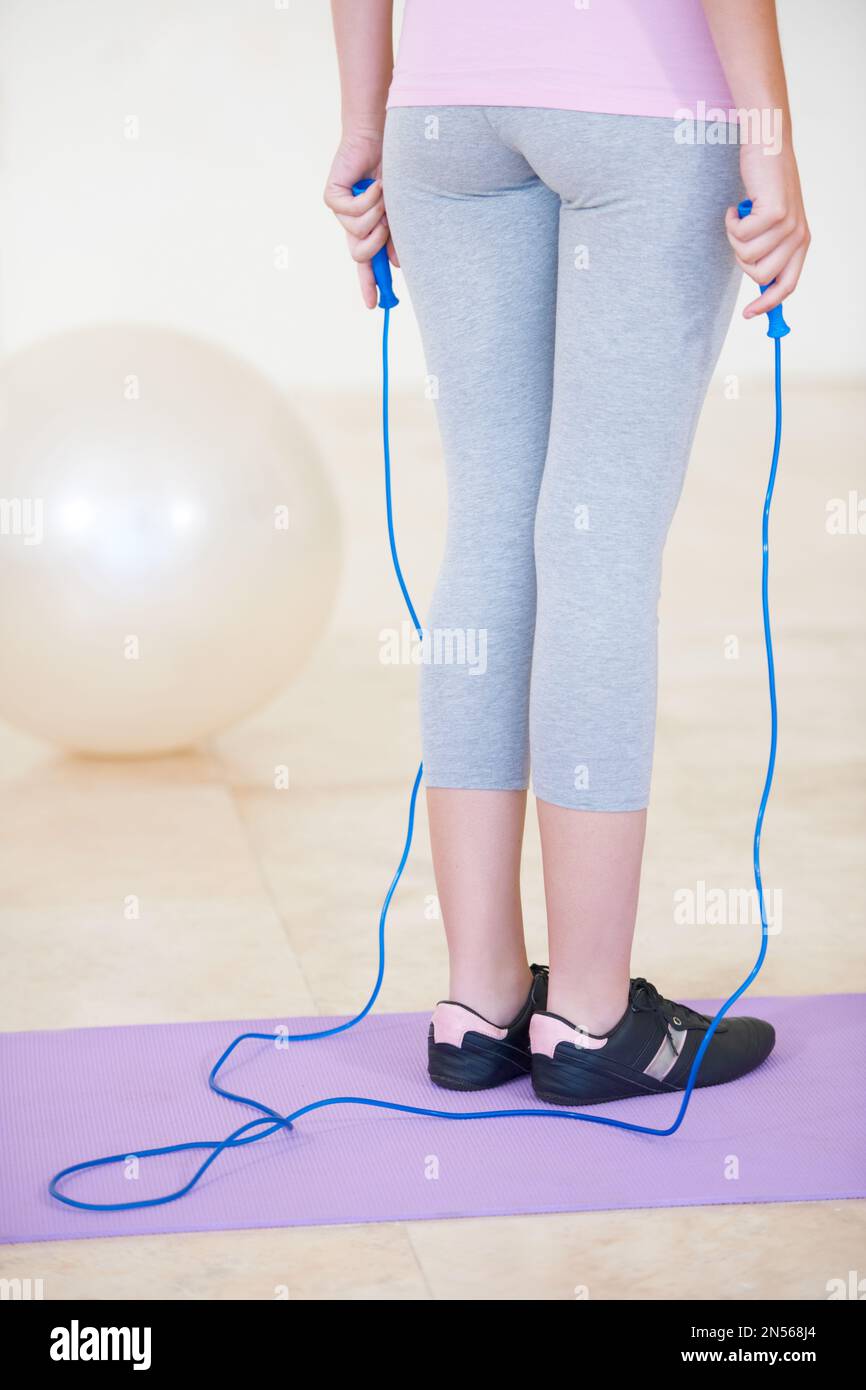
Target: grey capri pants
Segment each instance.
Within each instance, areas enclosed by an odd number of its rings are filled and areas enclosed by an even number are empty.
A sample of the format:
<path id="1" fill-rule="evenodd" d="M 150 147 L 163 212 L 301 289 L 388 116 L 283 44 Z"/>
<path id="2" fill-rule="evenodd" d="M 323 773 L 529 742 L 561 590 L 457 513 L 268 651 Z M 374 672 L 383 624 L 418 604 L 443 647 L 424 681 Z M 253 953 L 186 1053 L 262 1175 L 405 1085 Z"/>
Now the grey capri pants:
<path id="1" fill-rule="evenodd" d="M 448 489 L 448 519 L 443 562 L 429 616 L 421 684 L 422 748 L 428 787 L 523 790 L 530 775 L 536 796 L 559 806 L 598 811 L 632 811 L 648 804 L 654 738 L 657 676 L 657 618 L 663 546 L 680 493 L 700 410 L 732 313 L 740 276 L 724 232 L 724 211 L 741 197 L 736 143 L 678 143 L 672 120 L 530 108 L 458 106 L 388 110 L 382 175 L 390 227 L 420 327 L 429 374 L 434 378 Z"/>

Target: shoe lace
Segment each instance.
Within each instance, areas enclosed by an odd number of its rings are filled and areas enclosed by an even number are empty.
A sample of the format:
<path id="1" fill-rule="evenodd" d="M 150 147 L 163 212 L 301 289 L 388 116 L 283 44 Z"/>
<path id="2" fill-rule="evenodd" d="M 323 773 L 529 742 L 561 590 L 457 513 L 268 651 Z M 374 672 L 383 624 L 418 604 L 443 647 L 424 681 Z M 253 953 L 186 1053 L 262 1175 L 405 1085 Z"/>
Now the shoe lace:
<path id="1" fill-rule="evenodd" d="M 662 1011 L 664 999 L 654 985 L 643 977 L 638 977 L 631 981 L 631 1005 L 634 1012 L 647 1011 Z"/>
<path id="2" fill-rule="evenodd" d="M 709 1017 L 685 1005 L 673 1003 L 665 999 L 652 983 L 641 976 L 631 981 L 631 1007 L 635 1012 L 646 1011 L 656 1011 L 664 1023 L 672 1045 L 675 1045 L 671 1029 L 671 1023 L 679 1024 L 684 1021 L 687 1026 L 693 1026 L 696 1022 L 709 1025 L 711 1021 Z"/>
<path id="3" fill-rule="evenodd" d="M 665 1007 L 666 1001 L 654 985 L 643 977 L 638 977 L 631 982 L 631 1007 L 634 1012 L 648 1011 L 656 1013 L 664 1027 L 669 1041 L 675 1055 L 679 1052 L 671 1028 L 671 1020 Z"/>

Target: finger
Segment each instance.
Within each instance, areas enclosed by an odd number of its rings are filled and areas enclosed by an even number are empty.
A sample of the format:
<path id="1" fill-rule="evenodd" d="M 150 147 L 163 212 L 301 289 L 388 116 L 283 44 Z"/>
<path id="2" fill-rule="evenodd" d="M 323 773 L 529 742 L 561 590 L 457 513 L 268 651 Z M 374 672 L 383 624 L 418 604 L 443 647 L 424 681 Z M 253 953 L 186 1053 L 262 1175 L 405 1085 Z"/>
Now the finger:
<path id="1" fill-rule="evenodd" d="M 745 273 L 758 284 L 766 285 L 781 274 L 795 253 L 803 244 L 805 238 L 798 233 L 788 237 L 769 254 L 756 263 L 752 263 L 739 256 L 736 257 L 738 263 Z"/>
<path id="2" fill-rule="evenodd" d="M 358 276 L 362 297 L 366 306 L 374 310 L 378 305 L 378 293 L 374 274 L 370 262 L 365 262 L 358 265 Z"/>
<path id="3" fill-rule="evenodd" d="M 400 269 L 400 263 L 393 241 L 389 239 L 387 246 L 388 257 L 392 265 Z"/>
<path id="4" fill-rule="evenodd" d="M 794 290 L 799 280 L 806 252 L 806 248 L 801 248 L 792 258 L 783 272 L 763 294 L 746 306 L 743 312 L 743 316 L 750 319 L 768 311 L 784 301 Z"/>
<path id="5" fill-rule="evenodd" d="M 382 197 L 382 189 L 381 180 L 376 179 L 367 190 L 356 196 L 351 192 L 351 187 L 331 180 L 327 183 L 324 193 L 324 201 L 329 208 L 339 215 L 356 216 L 365 212 Z"/>
<path id="6" fill-rule="evenodd" d="M 385 214 L 384 201 L 380 198 L 369 210 L 358 215 L 336 214 L 338 220 L 345 229 L 360 238 L 369 234 Z"/>
<path id="7" fill-rule="evenodd" d="M 725 225 L 729 236 L 745 244 L 765 234 L 785 219 L 786 211 L 785 207 L 772 205 L 768 207 L 756 208 L 744 218 L 740 218 L 737 209 L 732 207 L 727 210 L 725 217 Z"/>
<path id="8" fill-rule="evenodd" d="M 368 261 L 387 243 L 389 235 L 387 225 L 381 221 L 369 235 L 363 238 L 357 238 L 347 233 L 352 258 L 359 262 Z"/>
<path id="9" fill-rule="evenodd" d="M 761 235 L 745 243 L 729 236 L 729 240 L 736 254 L 746 262 L 754 265 L 770 254 L 780 245 L 799 231 L 803 235 L 806 229 L 798 224 L 796 217 L 790 216 Z"/>
<path id="10" fill-rule="evenodd" d="M 332 210 L 339 214 L 354 216 L 364 213 L 383 197 L 381 179 L 375 179 L 371 185 L 358 195 L 353 194 L 352 186 L 342 184 L 335 180 L 330 180 L 325 189 L 325 201 Z"/>
<path id="11" fill-rule="evenodd" d="M 784 220 L 786 208 L 773 205 L 765 208 L 754 207 L 749 215 L 740 219 L 736 208 L 732 207 L 726 211 L 725 223 L 728 234 L 737 241 L 748 242 L 761 235 Z"/>

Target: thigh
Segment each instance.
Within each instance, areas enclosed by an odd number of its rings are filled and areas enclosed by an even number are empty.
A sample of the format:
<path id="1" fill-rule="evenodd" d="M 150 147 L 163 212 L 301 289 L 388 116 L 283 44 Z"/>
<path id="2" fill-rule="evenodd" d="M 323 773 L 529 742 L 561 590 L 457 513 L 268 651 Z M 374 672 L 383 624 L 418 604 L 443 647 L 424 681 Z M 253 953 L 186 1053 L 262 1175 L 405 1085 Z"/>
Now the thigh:
<path id="1" fill-rule="evenodd" d="M 664 119 L 534 111 L 520 119 L 519 149 L 561 199 L 556 353 L 550 446 L 544 488 L 546 503 L 568 508 L 568 525 L 578 504 L 590 507 L 599 543 L 641 538 L 651 555 L 662 545 L 679 495 L 700 408 L 729 323 L 741 277 L 725 235 L 724 213 L 741 194 L 736 145 L 681 145 L 674 138 L 677 123 Z"/>
<path id="2" fill-rule="evenodd" d="M 449 486 L 449 542 L 470 529 L 479 543 L 479 525 L 531 527 L 547 443 L 553 373 L 559 198 L 545 186 L 521 154 L 503 143 L 481 107 L 412 108 L 391 108 L 387 118 L 383 170 L 386 207 L 395 244 L 421 332 L 428 370 L 434 381 Z"/>

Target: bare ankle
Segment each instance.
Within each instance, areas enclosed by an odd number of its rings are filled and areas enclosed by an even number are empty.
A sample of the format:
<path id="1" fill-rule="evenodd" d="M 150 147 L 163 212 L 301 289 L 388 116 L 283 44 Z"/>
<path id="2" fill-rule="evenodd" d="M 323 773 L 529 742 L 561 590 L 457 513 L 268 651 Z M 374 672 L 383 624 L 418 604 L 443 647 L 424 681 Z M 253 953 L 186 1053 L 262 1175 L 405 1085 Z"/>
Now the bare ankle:
<path id="1" fill-rule="evenodd" d="M 511 1023 L 525 1003 L 532 981 L 532 976 L 528 963 L 524 961 L 509 968 L 495 970 L 459 968 L 452 965 L 450 977 L 449 994 L 450 999 L 472 1009 L 490 1022 L 502 1027 Z"/>
<path id="2" fill-rule="evenodd" d="M 557 988 L 555 981 L 551 976 L 547 1007 L 549 1012 L 556 1014 L 595 1036 L 607 1034 L 619 1023 L 628 1005 L 628 983 L 624 987 L 595 993 Z"/>

